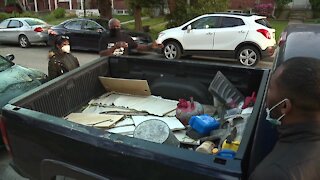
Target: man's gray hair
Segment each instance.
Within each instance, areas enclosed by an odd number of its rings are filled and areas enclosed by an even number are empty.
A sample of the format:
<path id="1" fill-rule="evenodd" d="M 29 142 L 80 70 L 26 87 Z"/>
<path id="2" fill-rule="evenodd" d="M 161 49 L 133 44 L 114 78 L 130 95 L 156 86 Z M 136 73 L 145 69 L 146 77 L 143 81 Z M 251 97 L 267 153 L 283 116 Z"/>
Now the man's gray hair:
<path id="1" fill-rule="evenodd" d="M 119 21 L 117 18 L 111 18 L 108 23 L 109 28 L 112 26 L 114 22 Z"/>

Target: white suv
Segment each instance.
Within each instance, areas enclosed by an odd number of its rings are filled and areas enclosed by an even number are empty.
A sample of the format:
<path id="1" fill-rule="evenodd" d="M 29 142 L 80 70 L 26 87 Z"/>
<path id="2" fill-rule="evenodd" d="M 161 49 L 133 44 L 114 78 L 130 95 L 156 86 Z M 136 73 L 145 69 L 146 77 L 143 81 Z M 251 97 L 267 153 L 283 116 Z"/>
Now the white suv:
<path id="1" fill-rule="evenodd" d="M 178 59 L 184 55 L 202 55 L 237 59 L 242 64 L 246 66 L 254 66 L 260 59 L 273 54 L 276 46 L 275 33 L 275 29 L 272 29 L 266 18 L 266 17 L 248 14 L 218 13 L 213 14 L 208 14 L 197 17 L 178 27 L 165 30 L 159 33 L 159 35 L 156 42 L 164 44 L 163 53 L 167 59 Z"/>

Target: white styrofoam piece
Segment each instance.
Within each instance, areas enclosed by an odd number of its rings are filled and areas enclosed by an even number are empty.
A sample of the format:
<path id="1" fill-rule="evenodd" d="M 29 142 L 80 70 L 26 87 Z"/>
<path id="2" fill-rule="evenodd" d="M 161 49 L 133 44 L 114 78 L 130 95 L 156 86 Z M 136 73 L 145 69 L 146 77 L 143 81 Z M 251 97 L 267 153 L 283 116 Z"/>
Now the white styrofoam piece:
<path id="1" fill-rule="evenodd" d="M 174 131 L 175 130 L 180 130 L 185 129 L 185 126 L 175 117 L 166 117 L 150 116 L 132 116 L 132 118 L 134 122 L 135 126 L 137 126 L 141 123 L 150 119 L 156 119 L 164 121 L 169 127 L 170 129 Z"/>
<path id="2" fill-rule="evenodd" d="M 112 128 L 107 130 L 109 132 L 120 134 L 127 134 L 125 135 L 129 134 L 133 134 L 134 130 L 135 130 L 135 126 L 133 125 L 129 125 L 131 126 L 124 126 Z"/>

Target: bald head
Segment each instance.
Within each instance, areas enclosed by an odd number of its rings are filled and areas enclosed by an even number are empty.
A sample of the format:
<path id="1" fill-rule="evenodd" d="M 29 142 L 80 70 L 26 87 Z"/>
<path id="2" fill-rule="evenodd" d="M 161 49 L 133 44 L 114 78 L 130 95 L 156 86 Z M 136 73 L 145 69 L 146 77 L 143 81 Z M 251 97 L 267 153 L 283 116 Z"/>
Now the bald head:
<path id="1" fill-rule="evenodd" d="M 119 20 L 115 18 L 111 18 L 108 23 L 109 29 L 120 29 L 121 27 L 121 25 Z"/>
<path id="2" fill-rule="evenodd" d="M 277 68 L 275 73 L 276 77 L 275 82 L 279 88 L 279 92 L 278 93 L 292 101 L 293 106 L 302 110 L 307 111 L 316 111 L 320 110 L 320 59 L 307 58 L 303 57 L 299 57 L 295 58 L 292 58 L 286 61 L 280 66 Z"/>

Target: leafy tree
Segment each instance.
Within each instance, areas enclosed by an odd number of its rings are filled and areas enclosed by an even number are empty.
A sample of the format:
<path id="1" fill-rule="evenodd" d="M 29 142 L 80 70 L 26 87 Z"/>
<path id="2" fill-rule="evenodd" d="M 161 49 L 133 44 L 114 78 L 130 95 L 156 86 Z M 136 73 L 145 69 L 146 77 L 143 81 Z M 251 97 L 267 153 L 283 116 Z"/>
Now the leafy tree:
<path id="1" fill-rule="evenodd" d="M 313 14 L 315 18 L 319 18 L 320 16 L 320 0 L 309 0 L 310 3 L 313 11 Z"/>
<path id="2" fill-rule="evenodd" d="M 278 9 L 283 9 L 284 6 L 293 1 L 291 0 L 276 0 L 275 2 L 277 6 Z"/>
<path id="3" fill-rule="evenodd" d="M 221 12 L 226 11 L 228 7 L 228 0 L 206 0 L 190 1 L 190 5 L 187 4 L 187 0 L 175 0 L 175 8 L 174 12 L 170 12 L 170 14 L 166 17 L 169 22 L 167 25 L 168 28 L 178 26 L 191 19 L 197 16 L 208 13 Z"/>
<path id="4" fill-rule="evenodd" d="M 320 10 L 320 0 L 309 0 L 310 3 L 313 10 L 315 11 Z"/>
<path id="5" fill-rule="evenodd" d="M 112 18 L 112 4 L 111 0 L 99 0 L 97 1 L 98 5 L 98 8 L 100 15 L 101 18 L 105 18 L 110 19 Z"/>
<path id="6" fill-rule="evenodd" d="M 135 30 L 140 31 L 142 31 L 142 25 L 141 14 L 142 8 L 150 8 L 159 6 L 161 3 L 161 1 L 157 0 L 126 0 L 126 2 L 129 6 L 129 8 L 133 11 L 135 22 Z"/>

